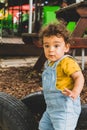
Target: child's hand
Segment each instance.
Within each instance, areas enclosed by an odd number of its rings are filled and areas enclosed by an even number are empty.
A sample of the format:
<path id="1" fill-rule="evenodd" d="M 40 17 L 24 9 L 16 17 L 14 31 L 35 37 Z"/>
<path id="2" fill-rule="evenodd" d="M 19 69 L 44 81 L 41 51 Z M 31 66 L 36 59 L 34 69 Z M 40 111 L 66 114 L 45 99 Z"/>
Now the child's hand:
<path id="1" fill-rule="evenodd" d="M 77 98 L 78 97 L 77 93 L 70 90 L 66 88 L 65 87 L 64 91 L 61 92 L 66 96 L 68 96 L 72 98 L 73 100 Z"/>

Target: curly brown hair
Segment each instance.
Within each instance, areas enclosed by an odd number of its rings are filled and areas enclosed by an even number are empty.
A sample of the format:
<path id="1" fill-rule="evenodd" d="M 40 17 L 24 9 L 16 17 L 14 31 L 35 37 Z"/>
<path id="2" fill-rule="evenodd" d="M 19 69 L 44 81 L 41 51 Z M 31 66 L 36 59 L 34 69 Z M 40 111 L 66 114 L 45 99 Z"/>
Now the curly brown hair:
<path id="1" fill-rule="evenodd" d="M 64 22 L 63 21 L 59 21 L 57 22 L 48 24 L 47 26 L 41 28 L 39 35 L 41 45 L 42 43 L 43 45 L 43 38 L 46 37 L 54 36 L 61 37 L 59 36 L 63 37 L 66 44 L 70 44 L 71 46 L 72 42 L 70 38 L 71 34 L 68 30 L 67 30 Z"/>

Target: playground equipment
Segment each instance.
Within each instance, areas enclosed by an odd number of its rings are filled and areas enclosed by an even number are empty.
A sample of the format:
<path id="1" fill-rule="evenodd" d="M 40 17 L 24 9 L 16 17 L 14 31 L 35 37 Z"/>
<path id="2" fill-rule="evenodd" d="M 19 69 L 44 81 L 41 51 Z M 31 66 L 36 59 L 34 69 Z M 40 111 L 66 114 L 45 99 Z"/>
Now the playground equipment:
<path id="1" fill-rule="evenodd" d="M 5 6 L 3 5 L 4 12 L 3 13 L 3 17 L 0 21 L 0 54 L 1 58 L 3 56 L 38 56 L 41 52 L 42 49 L 37 47 L 37 46 L 33 44 L 32 40 L 30 38 L 28 41 L 29 44 L 23 42 L 22 37 L 21 39 L 21 35 L 20 37 L 18 32 L 18 36 L 14 36 L 12 31 L 11 33 L 10 31 L 18 28 L 17 24 L 11 22 L 13 21 L 12 14 L 10 14 L 16 10 L 13 10 L 13 7 L 9 7 L 8 12 L 10 11 L 12 12 L 8 13 L 7 17 L 5 17 L 5 12 L 7 8 L 5 10 Z M 16 11 L 18 11 L 20 8 L 20 6 L 17 6 L 18 7 Z M 6 33 L 6 32 L 10 32 L 11 34 L 11 36 Z M 24 6 L 25 8 L 24 4 L 23 6 L 21 6 L 24 10 L 25 9 Z M 6 35 L 4 35 L 3 31 L 5 31 Z M 27 6 L 29 7 L 29 3 Z"/>
<path id="2" fill-rule="evenodd" d="M 72 33 L 71 36 L 71 37 L 75 43 L 71 47 L 73 50 L 73 55 L 75 56 L 77 50 L 79 49 L 81 50 L 82 62 L 82 70 L 84 70 L 85 61 L 84 56 L 85 58 L 85 52 L 87 51 L 85 51 L 87 47 L 87 33 L 86 35 L 87 31 L 86 33 L 87 27 L 87 1 L 86 1 L 84 2 L 83 2 L 76 4 L 71 5 L 70 7 L 59 10 L 59 12 L 56 12 L 57 18 L 64 18 L 67 22 L 70 21 L 75 20 L 73 21 L 77 22 L 75 28 Z M 68 15 L 68 19 L 67 17 Z"/>

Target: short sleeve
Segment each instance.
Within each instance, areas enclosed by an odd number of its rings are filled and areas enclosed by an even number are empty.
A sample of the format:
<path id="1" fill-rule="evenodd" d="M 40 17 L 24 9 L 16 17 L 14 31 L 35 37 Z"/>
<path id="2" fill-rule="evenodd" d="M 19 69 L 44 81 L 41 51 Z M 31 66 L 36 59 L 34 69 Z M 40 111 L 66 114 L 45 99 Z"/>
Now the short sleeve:
<path id="1" fill-rule="evenodd" d="M 72 58 L 69 57 L 65 58 L 62 62 L 62 68 L 65 74 L 67 74 L 69 76 L 78 71 L 81 71 L 81 69 L 79 65 L 76 61 L 77 60 L 75 60 Z"/>

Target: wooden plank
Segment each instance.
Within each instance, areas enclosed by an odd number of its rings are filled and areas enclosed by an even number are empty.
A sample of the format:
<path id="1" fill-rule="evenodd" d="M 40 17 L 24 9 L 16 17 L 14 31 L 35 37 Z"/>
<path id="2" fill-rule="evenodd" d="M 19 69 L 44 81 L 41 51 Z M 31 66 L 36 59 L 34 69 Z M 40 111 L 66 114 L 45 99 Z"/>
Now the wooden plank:
<path id="1" fill-rule="evenodd" d="M 24 44 L 23 40 L 21 39 L 23 38 L 17 37 L 4 37 L 0 38 L 0 44 Z"/>
<path id="2" fill-rule="evenodd" d="M 61 19 L 61 18 L 68 22 L 71 21 L 76 21 L 77 22 L 79 20 L 80 16 L 77 11 L 78 8 L 82 8 L 87 7 L 87 1 L 82 1 L 84 2 L 76 3 L 72 4 L 66 7 L 59 9 L 61 10 L 56 11 L 56 15 L 57 19 Z"/>
<path id="3" fill-rule="evenodd" d="M 76 28 L 74 30 L 72 34 L 72 37 L 82 37 L 87 27 L 87 17 L 83 18 L 80 18 L 76 25 Z"/>
<path id="4" fill-rule="evenodd" d="M 87 48 L 87 38 L 75 37 L 71 39 L 75 42 L 74 43 L 71 47 L 72 48 Z"/>
<path id="5" fill-rule="evenodd" d="M 38 48 L 38 47 L 34 45 L 22 44 L 1 44 L 0 47 L 0 56 L 39 56 L 41 54 L 42 48 Z"/>
<path id="6" fill-rule="evenodd" d="M 33 69 L 38 71 L 39 72 L 40 72 L 46 60 L 46 58 L 44 52 L 43 50 L 40 56 L 36 62 L 33 68 Z"/>

